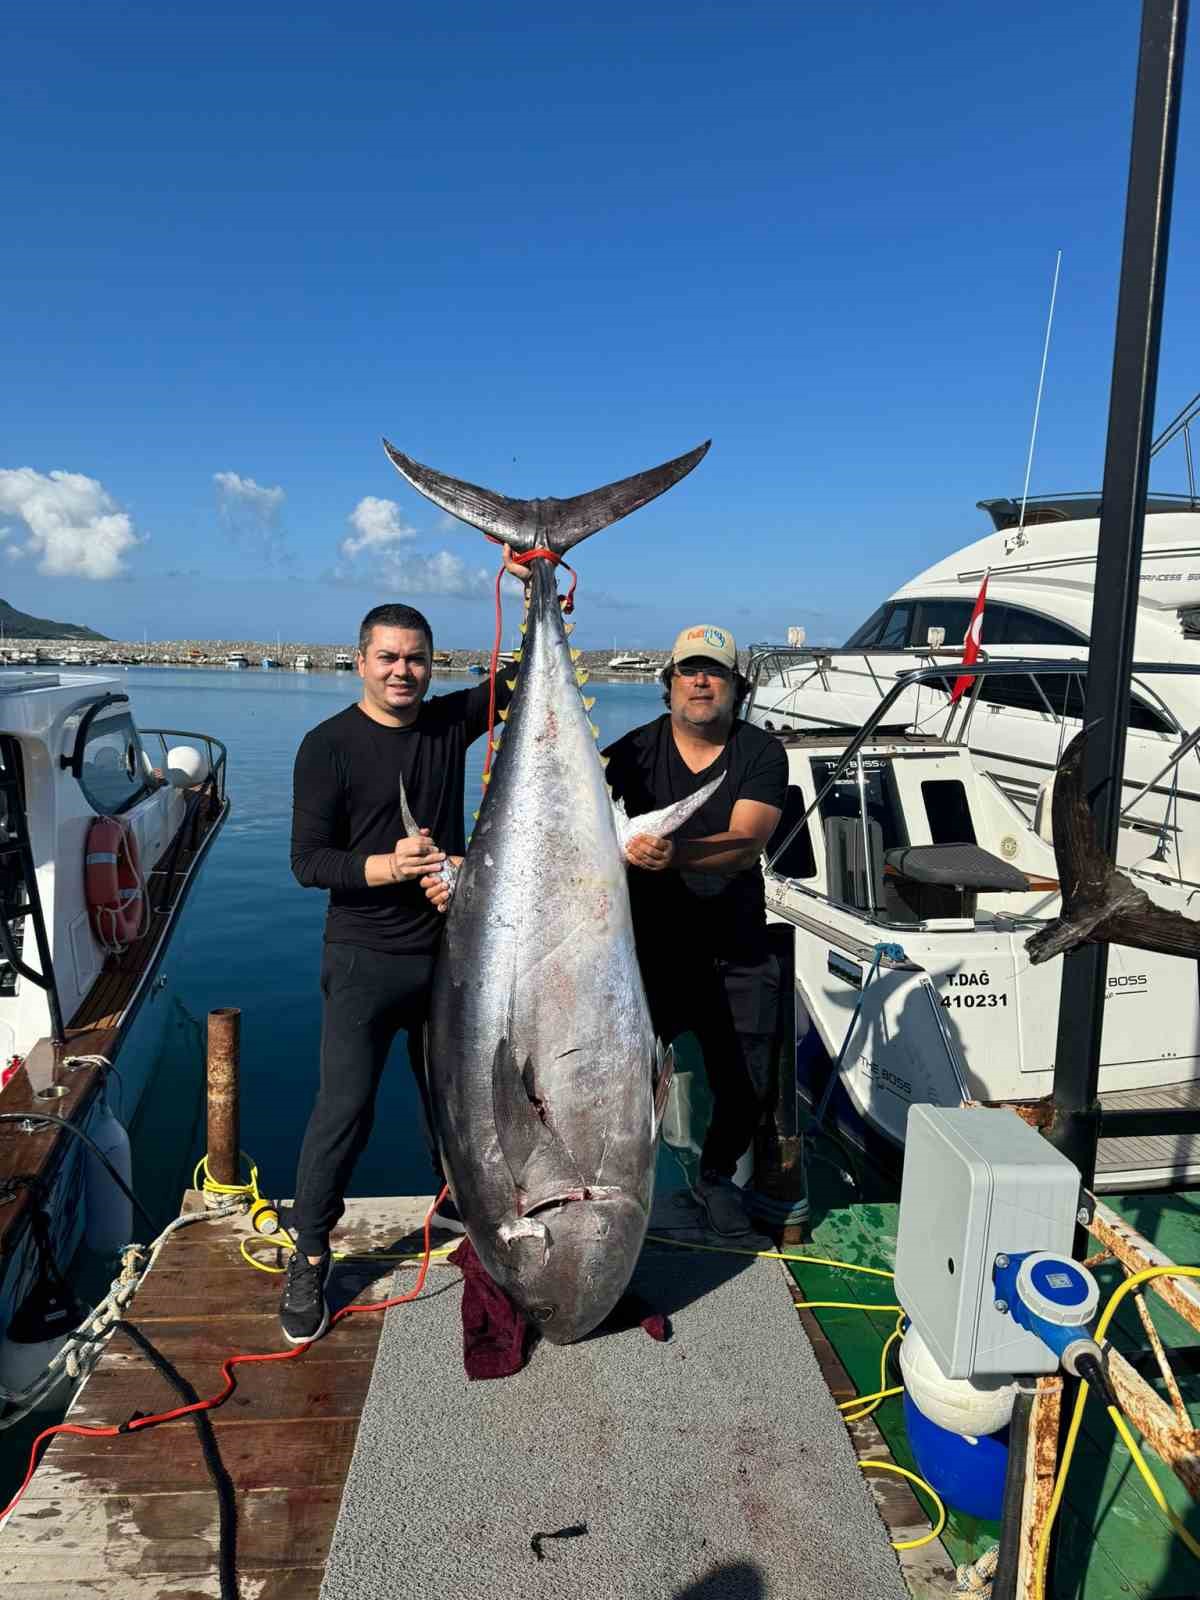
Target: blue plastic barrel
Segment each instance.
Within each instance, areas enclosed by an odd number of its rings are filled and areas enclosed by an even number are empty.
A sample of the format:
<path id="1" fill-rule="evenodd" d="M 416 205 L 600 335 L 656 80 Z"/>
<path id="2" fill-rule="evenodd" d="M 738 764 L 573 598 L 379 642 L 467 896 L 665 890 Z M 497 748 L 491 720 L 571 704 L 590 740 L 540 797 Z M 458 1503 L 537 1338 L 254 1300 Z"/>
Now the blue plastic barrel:
<path id="1" fill-rule="evenodd" d="M 970 1515 L 992 1521 L 1000 1520 L 1008 1456 L 1008 1429 L 975 1439 L 950 1432 L 932 1421 L 921 1412 L 906 1390 L 902 1398 L 909 1443 L 920 1474 L 933 1488 L 947 1505 Z"/>

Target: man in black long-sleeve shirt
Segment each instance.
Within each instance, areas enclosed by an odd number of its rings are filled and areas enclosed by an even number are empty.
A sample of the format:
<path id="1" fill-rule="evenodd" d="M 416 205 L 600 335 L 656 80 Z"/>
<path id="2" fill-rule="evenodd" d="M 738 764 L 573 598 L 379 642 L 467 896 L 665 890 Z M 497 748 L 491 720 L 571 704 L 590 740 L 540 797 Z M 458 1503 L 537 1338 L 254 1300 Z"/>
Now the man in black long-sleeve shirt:
<path id="1" fill-rule="evenodd" d="M 422 1043 L 435 957 L 444 921 L 420 881 L 464 853 L 464 760 L 468 746 L 488 729 L 489 683 L 425 701 L 432 669 L 432 634 L 426 618 L 409 606 L 385 605 L 368 612 L 361 628 L 357 668 L 363 683 L 363 698 L 306 734 L 295 762 L 291 866 L 300 884 L 330 890 L 321 975 L 323 1002 L 320 1085 L 300 1154 L 292 1215 L 296 1242 L 280 1307 L 281 1326 L 288 1341 L 298 1344 L 322 1335 L 329 1321 L 324 1289 L 330 1267 L 329 1234 L 343 1212 L 346 1187 L 371 1131 L 377 1088 L 392 1042 L 403 1028 L 422 1102 L 427 1105 Z M 421 836 L 402 837 L 400 780 Z M 505 549 L 506 567 L 524 581 L 528 574 Z M 497 706 L 506 706 L 510 692 L 497 680 Z"/>

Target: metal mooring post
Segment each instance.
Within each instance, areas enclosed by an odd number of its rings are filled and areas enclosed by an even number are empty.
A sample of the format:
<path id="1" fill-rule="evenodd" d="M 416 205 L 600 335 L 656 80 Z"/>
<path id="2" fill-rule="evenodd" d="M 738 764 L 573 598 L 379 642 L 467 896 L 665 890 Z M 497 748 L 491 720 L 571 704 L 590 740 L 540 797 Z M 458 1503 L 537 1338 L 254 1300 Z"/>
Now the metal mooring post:
<path id="1" fill-rule="evenodd" d="M 1144 0 L 1140 41 L 1091 632 L 1084 723 L 1089 730 L 1083 773 L 1102 851 L 1116 856 L 1139 582 L 1177 138 L 1187 0 Z M 1079 1167 L 1086 1187 L 1093 1185 L 1100 1124 L 1098 1080 L 1108 947 L 1084 945 L 1064 958 L 1054 1072 L 1051 1141 Z"/>
<path id="2" fill-rule="evenodd" d="M 1083 725 L 1089 730 L 1083 774 L 1101 849 L 1115 859 L 1117 844 L 1171 210 L 1188 0 L 1144 0 L 1137 74 L 1085 704 Z M 1086 1188 L 1093 1187 L 1101 1116 L 1098 1088 L 1108 947 L 1094 943 L 1064 957 L 1054 1070 L 1052 1123 L 1047 1136 L 1078 1167 Z M 1020 1561 L 1012 1572 L 1012 1540 L 1006 1541 L 1007 1570 L 996 1572 L 996 1595 L 1027 1600 L 1039 1592 L 1036 1557 L 1043 1541 L 1053 1470 L 1050 1414 L 1044 1427 L 1031 1428 L 1024 1455 Z M 1045 1592 L 1053 1595 L 1057 1548 L 1051 1545 Z M 1086 1231 L 1076 1230 L 1076 1256 L 1086 1254 Z M 1057 1424 L 1071 1411 L 1069 1389 Z M 1035 1437 L 1046 1434 L 1040 1460 Z M 1044 1480 L 1045 1493 L 1034 1493 L 1034 1482 Z"/>
<path id="3" fill-rule="evenodd" d="M 240 1008 L 220 1008 L 208 1012 L 206 1089 L 207 1093 L 207 1168 L 210 1178 L 218 1184 L 235 1185 L 239 1180 L 240 1120 L 239 1106 Z"/>

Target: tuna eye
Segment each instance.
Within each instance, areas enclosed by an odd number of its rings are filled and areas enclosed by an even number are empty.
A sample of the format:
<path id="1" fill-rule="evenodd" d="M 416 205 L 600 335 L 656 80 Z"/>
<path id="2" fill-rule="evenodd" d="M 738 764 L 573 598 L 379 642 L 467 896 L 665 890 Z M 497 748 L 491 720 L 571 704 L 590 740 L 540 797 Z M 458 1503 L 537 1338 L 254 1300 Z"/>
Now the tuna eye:
<path id="1" fill-rule="evenodd" d="M 529 1314 L 537 1323 L 546 1323 L 554 1317 L 556 1310 L 555 1306 L 539 1305 L 528 1307 Z"/>

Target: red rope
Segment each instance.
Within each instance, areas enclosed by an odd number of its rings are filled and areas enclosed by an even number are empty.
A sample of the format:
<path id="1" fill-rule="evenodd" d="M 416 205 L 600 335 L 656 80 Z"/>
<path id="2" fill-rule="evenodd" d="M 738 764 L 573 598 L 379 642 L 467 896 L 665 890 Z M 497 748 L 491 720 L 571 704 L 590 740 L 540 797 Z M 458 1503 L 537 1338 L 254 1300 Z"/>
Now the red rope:
<path id="1" fill-rule="evenodd" d="M 495 633 L 490 665 L 490 683 L 487 746 L 484 759 L 483 778 L 485 788 L 491 772 L 496 714 L 496 681 L 502 637 L 502 618 L 501 581 L 506 569 L 503 562 L 497 573 L 495 588 Z M 512 559 L 523 567 L 539 559 L 549 560 L 556 566 L 563 565 L 571 574 L 571 582 L 562 606 L 564 613 L 569 614 L 574 610 L 574 596 L 578 575 L 560 555 L 547 547 L 537 547 L 526 552 L 513 554 Z M 491 543 L 502 545 L 504 541 L 485 534 Z"/>
<path id="2" fill-rule="evenodd" d="M 289 1350 L 256 1354 L 237 1354 L 224 1358 L 220 1370 L 225 1382 L 224 1388 L 216 1394 L 189 1404 L 158 1413 L 136 1417 L 121 1425 L 84 1425 L 63 1423 L 46 1428 L 35 1439 L 31 1447 L 29 1465 L 22 1484 L 0 1513 L 0 1526 L 16 1507 L 31 1482 L 43 1442 L 59 1434 L 87 1437 L 116 1437 L 123 1433 L 135 1433 L 159 1424 L 172 1422 L 198 1412 L 215 1410 L 224 1404 L 236 1390 L 237 1382 L 233 1369 L 239 1365 L 286 1361 L 302 1355 L 311 1347 L 311 1341 Z M 433 1213 L 449 1189 L 445 1185 L 425 1217 L 423 1237 L 423 1257 L 414 1288 L 407 1293 L 378 1302 L 346 1305 L 330 1319 L 330 1330 L 346 1317 L 359 1313 L 382 1311 L 417 1298 L 422 1291 L 430 1264 L 431 1250 L 430 1230 Z"/>

